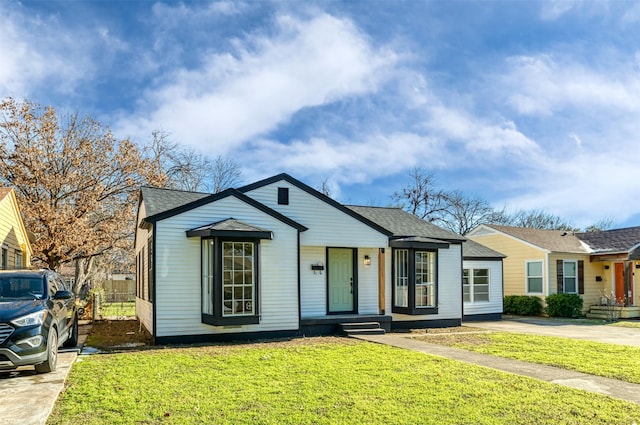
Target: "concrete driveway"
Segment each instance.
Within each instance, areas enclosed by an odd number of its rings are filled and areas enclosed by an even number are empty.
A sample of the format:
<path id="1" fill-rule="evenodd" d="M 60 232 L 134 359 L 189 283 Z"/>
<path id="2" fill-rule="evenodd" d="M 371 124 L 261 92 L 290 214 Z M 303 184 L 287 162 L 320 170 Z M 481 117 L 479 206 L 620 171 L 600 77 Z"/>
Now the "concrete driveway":
<path id="1" fill-rule="evenodd" d="M 0 425 L 44 425 L 60 393 L 63 389 L 66 378 L 86 339 L 91 326 L 81 325 L 79 329 L 79 341 L 78 348 L 59 350 L 58 363 L 55 372 L 44 374 L 37 374 L 32 366 L 26 366 L 10 371 L 0 371 Z"/>
<path id="2" fill-rule="evenodd" d="M 606 343 L 623 345 L 640 346 L 640 328 L 634 328 L 606 325 L 584 324 L 574 321 L 559 319 L 535 318 L 519 318 L 505 316 L 501 321 L 464 322 L 465 326 L 473 327 L 492 330 L 536 334 L 593 341 Z"/>

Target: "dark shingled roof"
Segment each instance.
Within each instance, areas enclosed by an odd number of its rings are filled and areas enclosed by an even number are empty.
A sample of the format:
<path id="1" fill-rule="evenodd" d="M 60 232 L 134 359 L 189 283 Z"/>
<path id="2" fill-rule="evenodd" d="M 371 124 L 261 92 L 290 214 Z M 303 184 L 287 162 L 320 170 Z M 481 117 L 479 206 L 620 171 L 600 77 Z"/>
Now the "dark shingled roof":
<path id="1" fill-rule="evenodd" d="M 346 207 L 391 232 L 394 237 L 408 237 L 412 236 L 449 241 L 463 241 L 467 239 L 450 231 L 439 227 L 405 211 L 400 208 L 377 207 L 355 206 L 346 205 Z"/>
<path id="2" fill-rule="evenodd" d="M 464 259 L 483 258 L 505 258 L 506 256 L 483 245 L 472 240 L 468 239 L 463 244 L 462 250 Z"/>
<path id="3" fill-rule="evenodd" d="M 594 253 L 619 252 L 630 252 L 636 245 L 640 244 L 640 226 L 627 228 L 581 233 L 575 233 L 578 238 L 590 246 Z"/>
<path id="4" fill-rule="evenodd" d="M 191 202 L 210 196 L 210 194 L 205 193 L 181 191 L 177 190 L 149 187 L 141 187 L 142 197 L 143 201 L 144 199 L 146 216 L 149 217 L 190 203 Z"/>
<path id="5" fill-rule="evenodd" d="M 193 232 L 205 230 L 223 231 L 242 232 L 270 232 L 269 230 L 257 227 L 232 218 L 230 218 L 221 221 L 196 228 L 190 230 L 190 232 Z"/>

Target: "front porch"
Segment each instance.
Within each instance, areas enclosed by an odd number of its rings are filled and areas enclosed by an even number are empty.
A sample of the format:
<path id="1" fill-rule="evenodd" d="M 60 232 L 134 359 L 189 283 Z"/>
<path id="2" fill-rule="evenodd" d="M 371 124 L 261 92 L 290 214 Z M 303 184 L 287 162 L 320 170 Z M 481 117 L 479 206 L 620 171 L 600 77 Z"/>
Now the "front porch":
<path id="1" fill-rule="evenodd" d="M 335 315 L 331 315 L 307 317 L 300 318 L 300 333 L 306 336 L 313 336 L 337 334 L 340 330 L 340 324 L 347 323 L 370 323 L 372 322 L 379 323 L 380 327 L 388 333 L 391 329 L 391 325 L 392 317 L 386 315 L 366 314 L 368 315 L 348 314 L 339 314 Z"/>
<path id="2" fill-rule="evenodd" d="M 590 307 L 589 311 L 586 315 L 587 318 L 592 319 L 600 319 L 610 321 L 615 321 L 619 319 L 640 318 L 640 306 L 631 306 L 627 307 L 623 306 L 607 305 L 595 305 Z"/>

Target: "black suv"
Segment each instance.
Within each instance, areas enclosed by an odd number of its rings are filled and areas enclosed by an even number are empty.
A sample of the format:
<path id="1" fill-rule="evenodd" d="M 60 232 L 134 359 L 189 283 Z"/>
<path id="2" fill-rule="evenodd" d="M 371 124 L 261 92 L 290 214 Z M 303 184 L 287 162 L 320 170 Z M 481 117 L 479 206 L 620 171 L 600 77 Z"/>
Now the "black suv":
<path id="1" fill-rule="evenodd" d="M 62 345 L 69 347 L 76 346 L 78 341 L 78 321 L 74 294 L 59 274 L 47 270 L 15 270 L 13 271 L 0 271 L 0 370 L 14 369 L 19 366 L 34 365 L 37 373 L 45 373 L 54 371 L 57 365 L 58 347 Z"/>

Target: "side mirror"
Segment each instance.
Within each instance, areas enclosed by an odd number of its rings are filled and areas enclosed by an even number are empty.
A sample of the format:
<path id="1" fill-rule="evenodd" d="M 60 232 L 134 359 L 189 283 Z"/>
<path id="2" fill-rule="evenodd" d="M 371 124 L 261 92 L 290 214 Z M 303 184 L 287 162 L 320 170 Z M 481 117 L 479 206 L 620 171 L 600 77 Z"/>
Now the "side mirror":
<path id="1" fill-rule="evenodd" d="M 72 299 L 74 296 L 72 292 L 65 290 L 59 290 L 54 294 L 53 299 L 56 300 L 63 300 Z"/>

